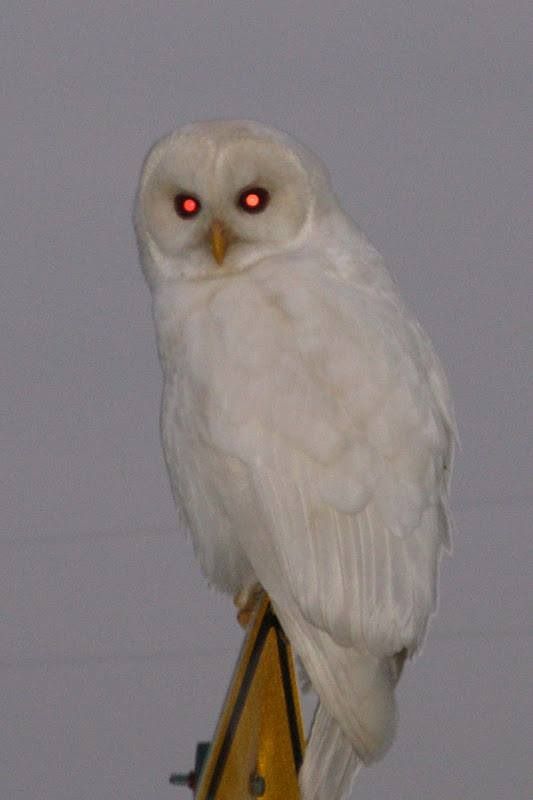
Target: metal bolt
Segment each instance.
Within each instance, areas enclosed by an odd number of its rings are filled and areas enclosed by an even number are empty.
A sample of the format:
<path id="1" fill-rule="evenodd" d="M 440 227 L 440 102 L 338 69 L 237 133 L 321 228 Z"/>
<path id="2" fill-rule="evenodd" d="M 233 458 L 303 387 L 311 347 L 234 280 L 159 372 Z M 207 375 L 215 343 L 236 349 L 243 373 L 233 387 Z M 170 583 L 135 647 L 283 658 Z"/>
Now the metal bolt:
<path id="1" fill-rule="evenodd" d="M 196 775 L 194 771 L 184 774 L 183 773 L 179 774 L 173 773 L 169 778 L 169 783 L 173 785 L 180 786 L 187 786 L 192 789 L 196 788 L 195 787 L 196 779 Z"/>
<path id="2" fill-rule="evenodd" d="M 266 791 L 266 782 L 263 776 L 255 773 L 250 777 L 250 782 L 249 786 L 250 792 L 253 797 L 263 797 Z"/>

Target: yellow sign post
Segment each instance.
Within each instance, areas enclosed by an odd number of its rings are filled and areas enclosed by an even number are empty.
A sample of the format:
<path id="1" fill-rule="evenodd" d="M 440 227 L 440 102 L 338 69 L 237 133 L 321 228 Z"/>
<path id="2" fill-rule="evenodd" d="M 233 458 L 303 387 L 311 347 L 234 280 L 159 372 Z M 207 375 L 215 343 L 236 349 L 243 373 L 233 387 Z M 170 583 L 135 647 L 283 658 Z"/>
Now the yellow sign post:
<path id="1" fill-rule="evenodd" d="M 265 800 L 297 800 L 300 796 L 298 785 L 298 771 L 303 760 L 304 738 L 301 710 L 293 659 L 290 646 L 272 609 L 268 598 L 264 597 L 257 610 L 244 641 L 222 710 L 213 740 L 197 781 L 195 800 L 251 800 L 259 797 Z"/>

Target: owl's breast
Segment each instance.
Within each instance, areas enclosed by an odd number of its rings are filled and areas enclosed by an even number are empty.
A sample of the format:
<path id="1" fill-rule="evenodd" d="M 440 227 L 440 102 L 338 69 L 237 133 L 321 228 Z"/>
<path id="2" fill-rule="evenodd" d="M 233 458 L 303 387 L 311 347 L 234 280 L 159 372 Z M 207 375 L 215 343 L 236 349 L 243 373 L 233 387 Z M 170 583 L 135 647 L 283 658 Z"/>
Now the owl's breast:
<path id="1" fill-rule="evenodd" d="M 243 523 L 243 514 L 238 510 L 247 494 L 242 474 L 235 460 L 221 453 L 206 441 L 200 426 L 190 419 L 184 424 L 182 415 L 170 397 L 169 392 L 165 391 L 161 422 L 163 448 L 171 485 L 177 509 L 192 537 L 195 551 L 208 581 L 218 589 L 234 594 L 243 587 L 254 583 L 256 579 L 246 556 L 239 542 L 238 525 Z"/>
<path id="2" fill-rule="evenodd" d="M 238 526 L 244 522 L 249 495 L 246 473 L 239 461 L 217 447 L 212 431 L 214 418 L 219 414 L 218 406 L 220 375 L 225 368 L 231 383 L 231 371 L 225 361 L 227 357 L 207 297 L 200 303 L 197 295 L 189 306 L 175 305 L 170 315 L 164 319 L 163 340 L 159 342 L 164 374 L 164 383 L 161 413 L 161 429 L 163 449 L 175 502 L 190 531 L 198 558 L 209 582 L 223 591 L 234 593 L 255 581 L 255 576 L 239 543 Z"/>

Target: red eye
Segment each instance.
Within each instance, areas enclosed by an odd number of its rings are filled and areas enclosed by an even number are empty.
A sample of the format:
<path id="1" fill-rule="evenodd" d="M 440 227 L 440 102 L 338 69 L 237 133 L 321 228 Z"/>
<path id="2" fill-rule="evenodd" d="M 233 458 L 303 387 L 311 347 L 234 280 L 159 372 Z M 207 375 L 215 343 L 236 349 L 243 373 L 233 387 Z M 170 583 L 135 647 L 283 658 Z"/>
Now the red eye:
<path id="1" fill-rule="evenodd" d="M 263 211 L 269 202 L 270 196 L 267 190 L 261 187 L 251 187 L 242 191 L 237 200 L 237 204 L 240 208 L 248 213 L 254 214 Z"/>
<path id="2" fill-rule="evenodd" d="M 176 212 L 180 217 L 185 219 L 193 217 L 198 214 L 201 209 L 201 203 L 197 198 L 190 194 L 184 193 L 179 193 L 174 199 L 174 205 Z"/>

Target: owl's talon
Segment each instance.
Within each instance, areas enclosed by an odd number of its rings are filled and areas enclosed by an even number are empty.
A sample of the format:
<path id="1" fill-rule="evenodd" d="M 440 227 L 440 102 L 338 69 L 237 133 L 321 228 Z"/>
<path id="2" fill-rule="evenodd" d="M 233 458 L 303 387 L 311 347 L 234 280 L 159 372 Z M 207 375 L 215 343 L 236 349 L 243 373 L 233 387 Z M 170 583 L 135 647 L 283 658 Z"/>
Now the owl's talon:
<path id="1" fill-rule="evenodd" d="M 239 623 L 243 628 L 247 627 L 262 597 L 264 592 L 260 584 L 257 583 L 242 589 L 234 595 L 234 603 L 238 610 L 237 615 L 237 619 Z"/>

